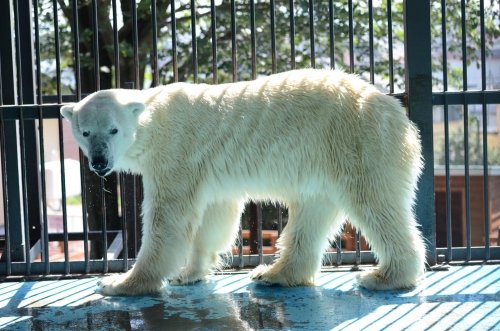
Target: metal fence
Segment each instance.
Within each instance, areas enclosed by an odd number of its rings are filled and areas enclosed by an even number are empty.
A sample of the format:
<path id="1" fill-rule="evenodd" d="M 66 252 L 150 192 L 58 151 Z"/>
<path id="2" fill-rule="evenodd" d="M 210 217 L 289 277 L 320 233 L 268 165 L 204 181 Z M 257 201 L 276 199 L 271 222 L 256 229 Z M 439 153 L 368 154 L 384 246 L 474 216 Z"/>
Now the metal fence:
<path id="1" fill-rule="evenodd" d="M 139 248 L 141 185 L 140 178 L 121 174 L 102 180 L 89 171 L 85 158 L 78 149 L 59 114 L 60 104 L 76 101 L 96 90 L 116 87 L 143 88 L 179 81 L 217 83 L 257 78 L 261 75 L 303 67 L 331 67 L 357 73 L 386 92 L 401 99 L 411 118 L 421 129 L 424 157 L 426 162 L 417 197 L 416 213 L 428 245 L 428 264 L 434 265 L 437 259 L 490 261 L 500 259 L 500 251 L 492 242 L 491 233 L 498 217 L 492 210 L 500 208 L 500 201 L 493 200 L 492 167 L 488 162 L 488 106 L 500 104 L 499 84 L 490 88 L 487 76 L 487 57 L 498 38 L 497 30 L 486 30 L 491 19 L 498 24 L 498 7 L 492 2 L 486 9 L 482 0 L 472 10 L 468 1 L 454 2 L 461 10 L 459 24 L 450 28 L 447 17 L 451 11 L 446 1 L 401 1 L 381 0 L 353 1 L 193 1 L 119 1 L 8 0 L 0 2 L 0 150 L 2 187 L 0 245 L 0 275 L 77 274 L 128 270 Z M 286 210 L 257 204 L 249 205 L 231 261 L 237 267 L 250 266 L 271 260 L 264 247 L 273 243 L 286 221 Z M 478 246 L 473 240 L 469 153 L 470 105 L 481 106 L 481 128 L 482 220 L 484 239 Z M 453 218 L 454 199 L 451 143 L 450 108 L 461 104 L 465 157 L 459 176 L 465 179 L 464 194 L 464 241 L 456 243 L 453 236 L 458 219 Z M 334 241 L 325 261 L 332 265 L 375 263 L 373 253 L 361 250 L 362 237 L 352 230 Z M 436 114 L 443 114 L 445 162 L 442 167 L 444 175 L 444 201 L 434 198 L 435 190 Z M 462 57 L 462 85 L 458 91 L 450 91 L 450 57 Z M 479 19 L 478 53 L 470 54 L 467 15 Z M 480 87 L 472 92 L 467 89 L 468 64 L 472 62 L 480 64 Z M 458 51 L 449 47 L 450 34 L 462 33 L 462 44 Z M 442 202 L 445 211 L 436 224 L 435 203 Z M 439 16 L 441 29 L 437 34 L 431 26 L 431 16 Z M 436 234 L 447 237 L 442 247 L 436 247 Z M 345 241 L 354 242 L 354 250 L 345 248 Z M 436 49 L 442 58 L 436 66 Z M 443 223 L 443 233 L 435 231 Z M 485 10 L 494 14 L 486 17 Z"/>

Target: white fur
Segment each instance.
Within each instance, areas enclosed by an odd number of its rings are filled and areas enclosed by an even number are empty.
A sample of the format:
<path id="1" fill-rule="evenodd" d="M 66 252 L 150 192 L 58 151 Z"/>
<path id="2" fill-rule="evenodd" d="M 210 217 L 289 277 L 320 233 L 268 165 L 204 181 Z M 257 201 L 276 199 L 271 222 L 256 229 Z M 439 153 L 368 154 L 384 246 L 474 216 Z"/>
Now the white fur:
<path id="1" fill-rule="evenodd" d="M 282 202 L 289 207 L 289 221 L 279 241 L 280 257 L 273 265 L 257 267 L 250 277 L 258 281 L 289 286 L 313 284 L 329 234 L 338 232 L 346 215 L 368 240 L 379 261 L 379 270 L 359 276 L 359 284 L 372 290 L 414 287 L 424 270 L 425 248 L 412 211 L 417 182 L 422 166 L 419 134 L 397 101 L 356 77 L 337 71 L 308 69 L 287 72 L 252 81 L 212 86 L 178 83 L 143 91 L 111 90 L 96 92 L 77 104 L 63 107 L 61 112 L 72 124 L 73 132 L 85 154 L 96 153 L 107 159 L 109 169 L 143 174 L 144 189 L 142 246 L 135 265 L 127 274 L 104 279 L 100 289 L 106 295 L 139 294 L 158 291 L 164 279 L 173 279 L 172 284 L 184 284 L 202 279 L 217 262 L 217 255 L 230 247 L 235 238 L 243 203 L 249 199 L 264 199 Z M 108 134 L 112 127 L 119 128 L 117 135 Z M 91 131 L 89 137 L 82 137 L 83 130 Z"/>

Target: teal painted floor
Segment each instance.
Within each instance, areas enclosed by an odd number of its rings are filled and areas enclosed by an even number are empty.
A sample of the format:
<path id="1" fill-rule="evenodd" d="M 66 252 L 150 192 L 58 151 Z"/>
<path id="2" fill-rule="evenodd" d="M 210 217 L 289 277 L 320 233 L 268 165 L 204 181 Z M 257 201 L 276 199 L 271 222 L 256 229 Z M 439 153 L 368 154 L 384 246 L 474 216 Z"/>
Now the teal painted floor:
<path id="1" fill-rule="evenodd" d="M 380 330 L 500 330 L 500 265 L 483 265 L 481 266 L 452 267 L 447 271 L 428 272 L 421 285 L 416 290 L 376 292 L 358 288 L 355 282 L 355 272 L 322 272 L 317 279 L 317 286 L 293 288 L 268 287 L 252 283 L 246 274 L 213 275 L 207 282 L 183 287 L 167 287 L 160 297 L 103 297 L 94 292 L 98 277 L 93 278 L 30 282 L 0 282 L 0 329 L 11 330 L 230 330 Z"/>

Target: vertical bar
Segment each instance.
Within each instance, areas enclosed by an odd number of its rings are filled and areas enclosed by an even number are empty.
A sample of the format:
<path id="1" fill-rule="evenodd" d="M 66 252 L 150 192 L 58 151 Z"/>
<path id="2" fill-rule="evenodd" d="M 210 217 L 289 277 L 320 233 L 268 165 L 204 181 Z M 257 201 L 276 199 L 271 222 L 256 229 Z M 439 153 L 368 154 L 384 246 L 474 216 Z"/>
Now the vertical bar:
<path id="1" fill-rule="evenodd" d="M 466 260 L 471 260 L 471 223 L 470 200 L 470 182 L 469 159 L 469 119 L 467 97 L 465 93 L 463 95 L 463 107 L 464 143 L 464 155 L 465 189 L 466 217 Z M 462 51 L 463 89 L 464 91 L 468 91 L 467 62 L 467 52 L 466 45 L 467 41 L 466 30 L 466 23 L 465 0 L 461 0 L 461 7 Z"/>
<path id="2" fill-rule="evenodd" d="M 63 221 L 64 253 L 65 273 L 68 274 L 70 273 L 68 238 L 67 214 L 66 201 L 65 171 L 64 162 L 64 152 L 62 115 L 59 114 L 58 121 L 59 132 L 60 166 L 61 171 L 60 174 L 61 178 L 62 206 Z M 56 77 L 57 99 L 58 104 L 62 104 L 60 58 L 60 43 L 58 19 L 58 10 L 57 1 L 53 0 L 53 9 L 54 29 L 56 60 Z"/>
<path id="3" fill-rule="evenodd" d="M 82 221 L 83 225 L 84 245 L 84 254 L 85 264 L 84 269 L 85 269 L 84 273 L 87 274 L 90 272 L 89 257 L 89 238 L 88 231 L 89 227 L 88 225 L 86 195 L 87 190 L 86 187 L 86 178 L 84 169 L 86 161 L 83 153 L 80 149 L 79 151 L 80 171 L 81 185 Z"/>
<path id="4" fill-rule="evenodd" d="M 85 158 L 81 150 L 79 150 L 80 173 L 81 185 L 81 197 L 83 236 L 84 264 L 84 273 L 87 274 L 90 272 L 89 257 L 89 252 L 88 245 L 89 247 L 88 224 L 87 214 L 86 191 L 86 181 L 84 168 Z M 79 23 L 78 6 L 77 1 L 73 1 L 72 4 L 73 23 L 72 28 L 73 42 L 74 62 L 76 95 L 78 102 L 82 96 L 81 91 L 81 73 L 80 66 L 79 33 L 78 29 Z"/>
<path id="5" fill-rule="evenodd" d="M 119 176 L 120 189 L 121 209 L 122 226 L 123 254 L 123 270 L 124 272 L 128 271 L 128 246 L 127 223 L 128 218 L 127 215 L 127 205 L 125 191 L 125 174 L 121 173 Z"/>
<path id="6" fill-rule="evenodd" d="M 370 83 L 374 85 L 374 76 L 375 78 L 374 69 L 374 40 L 373 19 L 373 0 L 368 0 L 368 4 L 369 34 L 369 50 L 370 72 Z"/>
<path id="7" fill-rule="evenodd" d="M 134 78 L 135 88 L 140 89 L 141 89 L 140 79 L 139 74 L 140 74 L 139 65 L 138 42 L 138 26 L 137 7 L 136 0 L 132 0 L 131 8 L 132 10 L 133 33 L 132 36 L 133 40 L 132 41 L 133 46 L 134 62 Z"/>
<path id="8" fill-rule="evenodd" d="M 256 203 L 257 215 L 257 234 L 258 246 L 259 264 L 263 264 L 264 263 L 263 254 L 263 236 L 262 234 L 263 230 L 262 225 L 263 227 L 262 207 L 262 204 L 263 203 L 260 202 Z"/>
<path id="9" fill-rule="evenodd" d="M 100 90 L 100 68 L 99 49 L 98 30 L 98 26 L 97 5 L 96 0 L 92 0 L 92 21 L 93 41 L 94 63 L 94 84 L 95 84 L 94 88 L 96 91 Z"/>
<path id="10" fill-rule="evenodd" d="M 339 266 L 342 264 L 342 245 L 341 234 L 339 234 L 336 239 L 336 265 Z"/>
<path id="11" fill-rule="evenodd" d="M 348 23 L 349 37 L 349 63 L 350 73 L 354 73 L 354 33 L 353 28 L 354 30 L 353 23 L 354 25 L 353 18 L 353 4 L 352 0 L 348 0 L 348 15 L 349 19 Z"/>
<path id="12" fill-rule="evenodd" d="M 217 57 L 217 44 L 216 23 L 216 11 L 215 0 L 211 0 L 211 29 L 212 51 L 212 65 L 213 79 L 213 83 L 216 84 L 218 83 L 218 77 L 217 70 L 218 72 Z"/>
<path id="13" fill-rule="evenodd" d="M 235 82 L 238 80 L 237 73 L 237 51 L 236 30 L 236 11 L 235 0 L 231 0 L 231 41 L 232 63 L 232 81 Z"/>
<path id="14" fill-rule="evenodd" d="M 44 271 L 46 275 L 50 274 L 49 240 L 48 231 L 47 205 L 46 194 L 45 166 L 44 149 L 44 121 L 43 108 L 39 106 L 38 111 L 39 134 L 38 139 L 39 139 L 40 161 L 41 183 L 42 218 L 42 225 L 43 229 L 42 238 L 42 253 L 45 270 Z M 36 79 L 37 103 L 42 106 L 43 102 L 41 71 L 40 48 L 38 4 L 38 0 L 35 0 L 33 8 L 34 12 L 35 45 L 36 59 Z"/>
<path id="15" fill-rule="evenodd" d="M 115 77 L 115 88 L 121 88 L 121 79 L 120 60 L 119 53 L 120 49 L 119 42 L 118 28 L 117 5 L 116 0 L 112 0 L 113 25 L 113 37 L 114 63 L 115 71 L 114 69 Z M 155 49 L 157 47 L 153 41 Z M 154 64 L 157 65 L 157 62 Z"/>
<path id="16" fill-rule="evenodd" d="M 73 1 L 72 4 L 73 26 L 72 27 L 73 41 L 74 61 L 75 69 L 74 67 L 75 73 L 75 85 L 77 97 L 77 101 L 81 100 L 81 75 L 80 64 L 79 37 L 78 28 L 79 24 L 78 13 L 78 8 L 77 1 Z M 84 203 L 82 200 L 82 204 Z"/>
<path id="17" fill-rule="evenodd" d="M 449 131 L 449 110 L 446 93 L 444 93 L 444 114 L 445 148 L 445 164 L 446 206 L 446 218 L 447 240 L 447 252 L 446 257 L 447 261 L 451 261 L 453 258 L 453 252 L 452 247 L 453 243 L 452 232 L 451 205 L 451 187 L 450 164 L 450 154 Z M 446 13 L 446 0 L 442 0 L 441 5 L 442 42 L 443 64 L 443 84 L 444 92 L 448 91 L 448 86 L 447 77 L 448 73 L 447 58 L 447 36 Z"/>
<path id="18" fill-rule="evenodd" d="M 239 225 L 238 238 L 238 251 L 239 263 L 239 267 L 242 268 L 244 267 L 243 254 L 243 239 L 242 230 L 242 226 L 241 221 Z"/>
<path id="19" fill-rule="evenodd" d="M 94 52 L 94 61 L 95 89 L 100 91 L 100 58 L 99 54 L 98 25 L 97 3 L 96 0 L 93 0 L 92 3 L 93 42 Z M 108 273 L 107 248 L 106 218 L 105 198 L 104 193 L 104 183 L 102 179 L 100 179 L 101 203 L 101 212 L 102 218 L 101 222 L 102 228 L 103 252 L 103 273 Z M 135 1 L 132 1 L 132 6 L 134 11 L 135 5 Z"/>
<path id="20" fill-rule="evenodd" d="M 480 7 L 479 11 L 480 19 L 480 37 L 481 59 L 481 89 L 483 92 L 482 98 L 483 138 L 483 187 L 484 209 L 485 254 L 484 259 L 489 260 L 491 255 L 490 248 L 490 221 L 489 198 L 489 183 L 488 164 L 489 166 L 488 157 L 488 115 L 484 92 L 486 89 L 486 60 L 485 31 L 484 8 L 484 0 L 480 0 Z"/>
<path id="21" fill-rule="evenodd" d="M 330 39 L 329 37 L 330 57 L 330 67 L 331 69 L 335 69 L 335 49 L 334 24 L 334 9 L 333 0 L 329 0 L 329 33 Z"/>
<path id="22" fill-rule="evenodd" d="M 280 204 L 279 203 L 277 208 L 278 216 L 278 236 L 281 236 L 281 234 L 283 230 L 283 216 L 282 205 Z"/>
<path id="23" fill-rule="evenodd" d="M 178 82 L 178 74 L 177 53 L 177 39 L 176 32 L 177 34 L 176 25 L 176 16 L 175 1 L 171 1 L 170 3 L 171 11 L 171 19 L 172 41 L 172 66 L 174 82 Z"/>
<path id="24" fill-rule="evenodd" d="M 158 48 L 157 44 L 158 42 L 158 38 L 157 33 L 158 35 L 156 4 L 156 0 L 151 0 L 151 6 L 152 36 L 153 42 L 152 49 L 153 47 L 152 54 L 153 79 L 153 87 L 158 86 L 159 82 L 159 78 L 158 57 Z"/>
<path id="25" fill-rule="evenodd" d="M 100 177 L 101 197 L 101 209 L 102 221 L 101 226 L 102 224 L 103 254 L 103 273 L 108 273 L 108 264 L 107 251 L 108 247 L 107 236 L 107 224 L 106 203 L 106 199 L 105 194 L 106 192 L 104 188 L 105 186 L 104 182 L 104 178 Z"/>
<path id="26" fill-rule="evenodd" d="M 255 15 L 255 0 L 250 0 L 250 19 L 251 41 L 251 57 L 252 75 L 252 79 L 256 79 L 256 36 Z"/>
<path id="27" fill-rule="evenodd" d="M 388 39 L 389 73 L 389 83 L 390 93 L 394 93 L 394 76 L 393 53 L 393 38 L 392 15 L 392 0 L 387 0 L 387 7 L 388 29 Z"/>
<path id="28" fill-rule="evenodd" d="M 14 60 L 14 31 L 12 31 L 13 19 L 11 14 L 12 10 L 12 1 L 0 1 L 0 13 L 2 13 L 2 18 L 0 21 L 0 56 L 2 56 L 0 65 L 2 77 L 1 82 L 1 88 L 2 104 L 13 105 L 16 103 L 17 92 L 16 79 L 17 72 L 15 70 L 16 66 Z M 6 220 L 10 220 L 8 233 L 10 248 L 9 255 L 10 261 L 24 261 L 23 224 L 23 210 L 21 204 L 21 194 L 19 185 L 6 185 L 4 193 L 8 204 L 4 206 L 7 212 L 7 216 Z M 16 121 L 12 120 L 5 121 L 5 118 L 2 123 L 4 128 L 2 133 L 5 156 L 3 160 L 5 174 L 3 179 L 9 178 L 18 179 L 20 175 L 18 165 L 19 161 L 18 154 L 18 130 Z M 10 273 L 10 263 L 8 270 Z M 9 155 L 8 159 L 5 155 Z"/>
<path id="29" fill-rule="evenodd" d="M 314 0 L 310 0 L 308 1 L 309 7 L 309 23 L 310 43 L 311 48 L 310 52 L 311 62 L 311 67 L 315 68 L 316 63 L 315 58 L 315 38 L 314 17 Z"/>
<path id="30" fill-rule="evenodd" d="M 404 8 L 405 50 L 405 84 L 408 97 L 408 104 L 410 119 L 416 124 L 420 131 L 424 165 L 416 197 L 415 215 L 417 221 L 420 225 L 423 236 L 427 244 L 427 263 L 435 266 L 436 260 L 434 188 L 433 135 L 432 96 L 431 42 L 430 2 L 424 1 L 405 0 L 403 4 Z"/>
<path id="31" fill-rule="evenodd" d="M 196 5 L 195 0 L 191 0 L 191 21 L 192 53 L 193 75 L 193 79 L 194 83 L 198 83 L 198 56 L 197 43 L 196 22 Z"/>
<path id="32" fill-rule="evenodd" d="M 21 154 L 21 187 L 23 204 L 24 238 L 24 259 L 26 268 L 25 271 L 26 276 L 31 274 L 31 261 L 30 250 L 31 246 L 30 233 L 29 214 L 26 172 L 26 143 L 25 134 L 26 132 L 23 108 L 19 108 L 19 143 Z M 23 82 L 20 37 L 20 26 L 19 19 L 20 21 L 18 1 L 14 0 L 13 3 L 14 8 L 15 30 L 15 45 L 16 61 L 18 90 L 18 102 L 21 106 L 24 102 L 23 93 Z"/>
<path id="33" fill-rule="evenodd" d="M 296 51 L 295 46 L 295 23 L 294 4 L 294 0 L 289 0 L 289 4 L 290 16 L 289 20 L 290 22 L 290 37 L 291 57 L 291 69 L 295 69 L 296 67 L 296 62 L 295 55 Z"/>
<path id="34" fill-rule="evenodd" d="M 355 265 L 360 265 L 361 263 L 361 251 L 360 238 L 361 236 L 359 230 L 356 229 L 355 232 Z"/>
<path id="35" fill-rule="evenodd" d="M 275 0 L 270 0 L 270 14 L 271 36 L 271 52 L 272 68 L 272 72 L 273 74 L 277 72 L 276 48 L 276 38 L 275 7 Z"/>
<path id="36" fill-rule="evenodd" d="M 0 150 L 2 178 L 2 189 L 4 220 L 5 242 L 5 260 L 7 264 L 6 273 L 7 276 L 10 276 L 12 272 L 11 268 L 12 262 L 11 252 L 10 231 L 9 209 L 8 188 L 8 183 L 7 168 L 6 157 L 5 134 L 5 128 L 4 111 L 0 108 Z M 3 104 L 2 82 L 3 80 L 2 73 L 0 65 L 0 106 L 4 105 Z M 1 58 L 1 51 L 0 54 L 0 63 L 2 63 Z"/>

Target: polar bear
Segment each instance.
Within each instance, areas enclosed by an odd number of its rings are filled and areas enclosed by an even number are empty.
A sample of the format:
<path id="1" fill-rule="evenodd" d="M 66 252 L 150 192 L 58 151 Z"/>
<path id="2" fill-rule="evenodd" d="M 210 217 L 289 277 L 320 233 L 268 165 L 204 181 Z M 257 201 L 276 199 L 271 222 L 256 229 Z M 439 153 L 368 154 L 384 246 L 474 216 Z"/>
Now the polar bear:
<path id="1" fill-rule="evenodd" d="M 378 269 L 360 275 L 357 282 L 365 288 L 378 290 L 414 287 L 425 270 L 425 246 L 413 214 L 413 207 L 422 161 L 419 133 L 397 100 L 378 91 L 375 87 L 352 75 L 332 70 L 302 69 L 273 75 L 253 81 L 216 85 L 177 83 L 141 91 L 118 89 L 105 90 L 94 93 L 75 104 L 63 106 L 60 113 L 71 123 L 73 135 L 89 161 L 90 168 L 102 177 L 116 170 L 142 174 L 144 188 L 142 245 L 134 267 L 126 273 L 105 278 L 100 282 L 100 291 L 106 295 L 135 295 L 158 292 L 165 280 L 170 279 L 170 284 L 188 284 L 203 279 L 218 262 L 219 253 L 229 249 L 235 240 L 244 203 L 250 199 L 281 202 L 289 208 L 289 221 L 279 239 L 279 258 L 271 265 L 260 265 L 249 276 L 258 282 L 288 286 L 312 285 L 330 236 L 338 234 L 346 217 L 362 232 L 378 259 Z"/>

